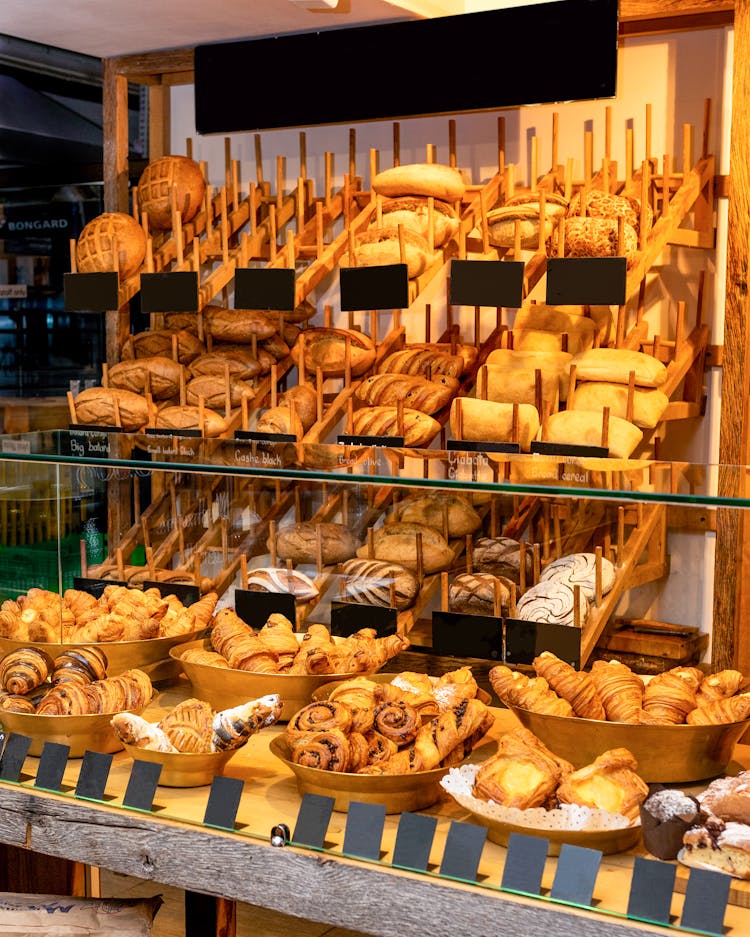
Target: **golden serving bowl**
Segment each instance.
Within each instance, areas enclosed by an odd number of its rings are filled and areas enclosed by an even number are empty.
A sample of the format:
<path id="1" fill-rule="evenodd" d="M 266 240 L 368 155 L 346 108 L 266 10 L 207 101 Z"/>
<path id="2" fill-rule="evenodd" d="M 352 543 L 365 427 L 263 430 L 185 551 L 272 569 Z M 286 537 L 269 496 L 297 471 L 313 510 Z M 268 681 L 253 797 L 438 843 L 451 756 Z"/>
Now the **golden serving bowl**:
<path id="1" fill-rule="evenodd" d="M 184 788 L 211 785 L 214 776 L 221 775 L 226 765 L 242 747 L 225 751 L 204 753 L 161 752 L 141 748 L 127 743 L 123 743 L 124 750 L 134 759 L 159 764 L 162 768 L 158 784 L 162 786 Z"/>
<path id="2" fill-rule="evenodd" d="M 343 680 L 368 674 L 315 675 L 276 673 L 257 673 L 219 667 L 182 660 L 184 653 L 191 649 L 211 649 L 210 639 L 184 643 L 170 650 L 170 656 L 179 663 L 192 685 L 194 696 L 210 703 L 215 710 L 220 711 L 266 695 L 276 693 L 280 695 L 282 702 L 282 713 L 277 721 L 282 722 L 288 721 L 294 713 L 310 702 L 314 691 L 323 684 L 336 680 Z"/>
<path id="3" fill-rule="evenodd" d="M 105 654 L 108 662 L 107 669 L 107 676 L 116 676 L 129 669 L 146 667 L 169 659 L 171 649 L 184 643 L 193 641 L 207 633 L 207 627 L 176 636 L 128 641 L 53 643 L 21 641 L 0 637 L 0 657 L 13 650 L 24 647 L 33 647 L 44 651 L 53 658 L 73 647 L 82 646 L 98 648 Z"/>
<path id="4" fill-rule="evenodd" d="M 399 674 L 391 672 L 380 672 L 373 674 L 357 674 L 350 677 L 338 677 L 333 680 L 318 687 L 311 695 L 311 700 L 315 701 L 319 701 L 327 699 L 334 688 L 347 680 L 362 677 L 370 681 L 380 684 L 390 683 Z M 492 696 L 479 686 L 475 697 L 486 705 L 490 705 L 492 701 Z"/>
<path id="5" fill-rule="evenodd" d="M 371 775 L 328 771 L 296 764 L 290 759 L 291 752 L 283 733 L 271 739 L 269 746 L 271 752 L 284 763 L 295 776 L 299 794 L 311 793 L 335 798 L 334 810 L 346 812 L 351 802 L 385 805 L 387 814 L 392 814 L 423 809 L 435 804 L 443 795 L 439 780 L 447 773 L 448 767 L 400 775 Z"/>
<path id="6" fill-rule="evenodd" d="M 32 740 L 28 754 L 37 757 L 41 754 L 44 743 L 48 741 L 69 746 L 69 758 L 82 758 L 86 750 L 104 753 L 113 753 L 121 750 L 125 747 L 110 724 L 114 713 L 81 715 L 39 715 L 31 713 L 0 712 L 0 724 L 5 732 L 27 736 Z"/>
<path id="7" fill-rule="evenodd" d="M 572 763 L 576 769 L 584 767 L 605 751 L 622 746 L 632 752 L 638 763 L 637 773 L 647 783 L 690 783 L 722 775 L 732 758 L 735 745 L 750 725 L 750 720 L 720 725 L 638 725 L 536 713 L 508 704 L 509 708 L 522 725 L 529 730 L 554 752 Z"/>

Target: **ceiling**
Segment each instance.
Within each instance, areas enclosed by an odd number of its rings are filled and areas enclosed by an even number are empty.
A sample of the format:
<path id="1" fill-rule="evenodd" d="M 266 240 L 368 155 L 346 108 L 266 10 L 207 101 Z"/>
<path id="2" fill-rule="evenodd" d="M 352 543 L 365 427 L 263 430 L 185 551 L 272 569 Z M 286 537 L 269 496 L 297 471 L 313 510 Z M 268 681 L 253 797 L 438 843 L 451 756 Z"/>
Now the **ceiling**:
<path id="1" fill-rule="evenodd" d="M 295 32 L 307 32 L 390 21 L 458 14 L 466 11 L 465 0 L 212 0 L 200 3 L 181 0 L 129 0 L 103 3 L 99 0 L 1 0 L 0 5 L 0 34 L 100 58 L 194 46 L 198 44 Z"/>

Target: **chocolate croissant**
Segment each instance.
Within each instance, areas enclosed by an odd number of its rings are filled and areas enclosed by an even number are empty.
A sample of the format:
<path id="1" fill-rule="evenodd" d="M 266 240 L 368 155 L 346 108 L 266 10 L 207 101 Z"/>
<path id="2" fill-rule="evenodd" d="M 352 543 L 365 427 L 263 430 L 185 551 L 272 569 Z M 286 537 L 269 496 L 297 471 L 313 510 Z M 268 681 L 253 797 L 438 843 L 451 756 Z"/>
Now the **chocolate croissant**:
<path id="1" fill-rule="evenodd" d="M 249 737 L 264 727 L 274 724 L 281 714 L 282 708 L 281 697 L 277 694 L 270 694 L 228 709 L 215 713 L 212 722 L 211 751 L 224 751 L 236 748 L 244 744 Z"/>
<path id="2" fill-rule="evenodd" d="M 100 648 L 91 646 L 69 648 L 55 658 L 51 679 L 53 685 L 68 682 L 78 683 L 86 685 L 106 678 L 106 673 L 108 662 L 106 655 Z"/>
<path id="3" fill-rule="evenodd" d="M 13 650 L 4 655 L 0 661 L 0 687 L 9 694 L 20 695 L 27 694 L 44 683 L 48 678 L 53 669 L 53 662 L 49 654 L 44 650 L 33 647 L 22 647 Z"/>

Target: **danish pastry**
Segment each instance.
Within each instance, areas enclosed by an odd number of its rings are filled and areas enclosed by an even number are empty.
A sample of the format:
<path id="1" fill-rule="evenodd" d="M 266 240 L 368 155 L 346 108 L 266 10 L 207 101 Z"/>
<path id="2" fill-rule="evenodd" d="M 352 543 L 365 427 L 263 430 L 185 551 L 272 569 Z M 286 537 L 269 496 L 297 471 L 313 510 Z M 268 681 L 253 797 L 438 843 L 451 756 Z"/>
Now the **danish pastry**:
<path id="1" fill-rule="evenodd" d="M 641 804 L 649 794 L 649 787 L 637 774 L 637 761 L 628 749 L 617 748 L 608 750 L 596 758 L 593 763 L 573 772 L 564 779 L 557 791 L 559 802 L 580 805 L 622 815 L 634 822 L 639 816 Z"/>

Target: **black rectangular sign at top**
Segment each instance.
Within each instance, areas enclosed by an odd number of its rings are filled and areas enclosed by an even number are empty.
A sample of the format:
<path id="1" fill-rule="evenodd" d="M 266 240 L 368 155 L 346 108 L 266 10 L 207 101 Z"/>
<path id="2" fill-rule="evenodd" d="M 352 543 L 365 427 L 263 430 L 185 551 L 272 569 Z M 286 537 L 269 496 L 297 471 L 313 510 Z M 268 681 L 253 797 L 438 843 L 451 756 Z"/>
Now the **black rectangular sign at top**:
<path id="1" fill-rule="evenodd" d="M 76 590 L 86 592 L 97 598 L 101 597 L 105 589 L 111 586 L 129 588 L 128 581 L 113 579 L 109 580 L 105 579 L 84 577 L 74 577 L 73 586 Z"/>
<path id="2" fill-rule="evenodd" d="M 198 134 L 221 133 L 422 116 L 613 96 L 617 86 L 618 0 L 559 0 L 487 11 L 350 28 L 337 28 L 265 37 L 259 39 L 198 45 L 195 50 L 195 119 Z M 377 89 L 365 94 L 359 81 L 342 82 L 335 95 L 254 96 L 252 101 L 225 93 L 227 87 L 242 87 L 249 61 L 258 74 L 273 74 L 280 61 L 344 61 L 349 59 L 354 48 L 359 62 L 389 61 L 399 66 L 378 70 Z M 435 49 L 472 47 L 472 68 L 452 76 L 450 81 L 426 81 L 424 77 L 434 73 Z M 503 81 L 497 81 L 498 37 L 535 36 L 535 67 L 529 70 L 525 43 L 503 42 Z M 563 70 L 558 67 L 560 49 L 576 48 L 580 41 L 580 23 L 586 23 L 586 56 L 570 56 Z"/>
<path id="3" fill-rule="evenodd" d="M 459 440 L 447 440 L 447 451 L 480 452 L 478 453 L 490 452 L 516 454 L 520 454 L 521 448 L 519 443 L 509 442 L 495 442 L 475 441 Z"/>
<path id="4" fill-rule="evenodd" d="M 455 305 L 488 306 L 517 308 L 521 306 L 523 299 L 524 262 L 520 261 L 491 261 L 454 259 L 451 263 L 449 302 Z"/>
<path id="5" fill-rule="evenodd" d="M 406 264 L 395 264 L 365 267 L 344 267 L 340 269 L 339 277 L 340 289 L 340 303 L 342 311 L 374 310 L 383 309 L 406 309 L 409 305 L 408 268 Z"/>
<path id="6" fill-rule="evenodd" d="M 144 273 L 140 276 L 141 292 L 141 308 L 143 312 L 199 312 L 198 293 L 198 274 L 194 271 L 178 271 L 174 272 Z"/>
<path id="7" fill-rule="evenodd" d="M 550 305 L 579 304 L 602 305 L 623 305 L 626 300 L 626 278 L 627 262 L 625 257 L 569 257 L 565 258 L 549 258 L 547 262 L 546 303 Z"/>
<path id="8" fill-rule="evenodd" d="M 280 268 L 264 267 L 258 268 L 236 269 L 234 277 L 234 307 L 240 309 L 249 309 L 291 311 L 295 308 L 295 271 L 291 268 Z"/>
<path id="9" fill-rule="evenodd" d="M 65 273 L 63 278 L 64 286 L 64 304 L 66 312 L 104 312 L 119 309 L 119 287 L 118 274 L 114 272 L 100 272 L 98 273 Z"/>
<path id="10" fill-rule="evenodd" d="M 577 669 L 580 665 L 581 649 L 581 629 L 564 625 L 542 622 L 534 622 L 521 619 L 505 618 L 505 660 L 506 664 L 530 665 L 537 656 L 546 650 L 553 652 L 559 658 Z"/>

